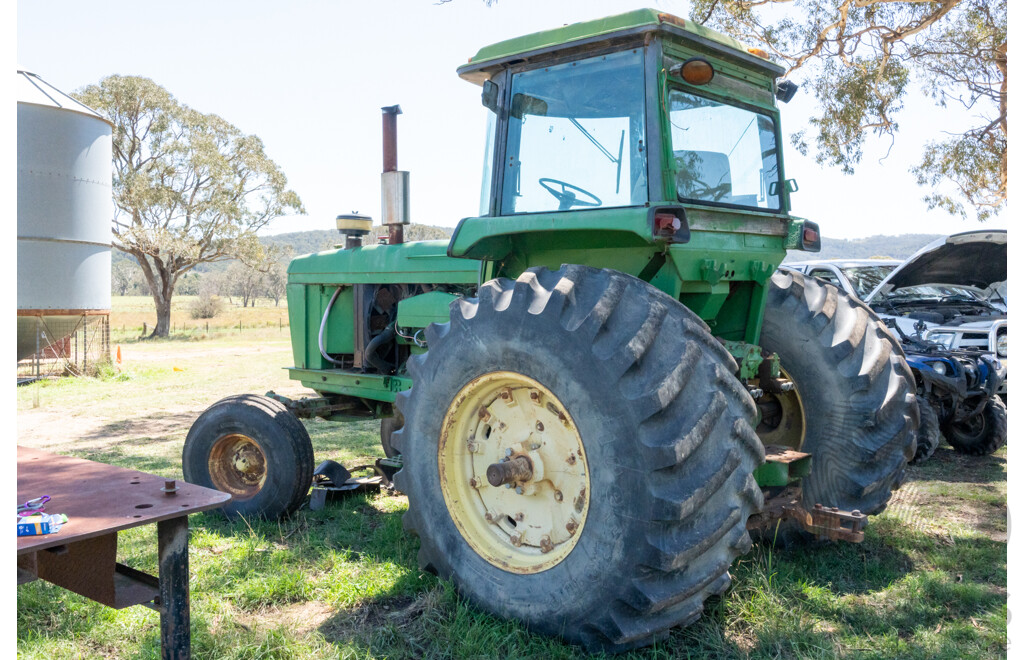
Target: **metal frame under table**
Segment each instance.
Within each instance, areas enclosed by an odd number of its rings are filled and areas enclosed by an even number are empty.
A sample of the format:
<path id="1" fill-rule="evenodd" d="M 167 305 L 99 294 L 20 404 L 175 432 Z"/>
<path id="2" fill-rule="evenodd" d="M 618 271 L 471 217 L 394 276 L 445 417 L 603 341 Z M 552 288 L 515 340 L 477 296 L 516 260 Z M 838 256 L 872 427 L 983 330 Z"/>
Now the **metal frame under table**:
<path id="1" fill-rule="evenodd" d="M 221 507 L 231 498 L 226 493 L 141 472 L 18 446 L 17 469 L 19 503 L 47 494 L 51 499 L 46 504 L 46 512 L 67 514 L 69 522 L 56 534 L 18 537 L 18 585 L 40 578 L 115 609 L 141 604 L 160 612 L 162 658 L 168 660 L 190 658 L 190 623 L 188 553 L 188 514 Z M 117 532 L 153 523 L 157 524 L 159 577 L 155 577 L 116 562 Z"/>

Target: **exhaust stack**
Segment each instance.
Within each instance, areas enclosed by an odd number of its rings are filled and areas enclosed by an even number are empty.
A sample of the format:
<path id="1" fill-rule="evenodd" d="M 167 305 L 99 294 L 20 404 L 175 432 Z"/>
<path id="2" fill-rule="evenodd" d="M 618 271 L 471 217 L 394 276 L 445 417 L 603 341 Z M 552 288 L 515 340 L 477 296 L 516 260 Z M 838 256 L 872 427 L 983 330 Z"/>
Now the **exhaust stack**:
<path id="1" fill-rule="evenodd" d="M 398 171 L 397 164 L 397 116 L 402 113 L 399 105 L 382 107 L 383 119 L 383 170 L 381 178 L 381 199 L 382 223 L 389 228 L 388 244 L 396 244 L 404 242 L 404 226 L 410 222 L 409 205 L 409 171 Z"/>

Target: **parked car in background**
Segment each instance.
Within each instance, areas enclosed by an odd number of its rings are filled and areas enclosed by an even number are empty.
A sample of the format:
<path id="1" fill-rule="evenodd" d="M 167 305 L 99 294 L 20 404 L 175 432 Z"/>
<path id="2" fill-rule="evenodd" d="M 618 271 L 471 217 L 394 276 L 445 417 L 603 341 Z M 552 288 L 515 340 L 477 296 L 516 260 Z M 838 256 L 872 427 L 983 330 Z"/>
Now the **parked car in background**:
<path id="1" fill-rule="evenodd" d="M 790 268 L 831 283 L 870 305 L 888 324 L 902 344 L 917 381 L 921 421 L 918 432 L 918 449 L 913 463 L 928 459 L 940 442 L 940 431 L 957 451 L 974 454 L 989 454 L 1006 443 L 1006 389 L 1007 322 L 1005 306 L 1006 254 L 1006 233 L 1003 229 L 959 233 L 930 243 L 904 262 L 877 259 L 808 261 L 783 264 L 782 268 Z"/>
<path id="2" fill-rule="evenodd" d="M 889 273 L 887 277 L 862 299 L 881 316 L 894 318 L 898 326 L 908 335 L 918 335 L 951 349 L 982 349 L 997 355 L 1005 367 L 1007 352 L 1007 322 L 1006 311 L 997 307 L 988 300 L 985 290 L 1007 279 L 1007 239 L 1005 230 L 987 230 L 958 233 L 932 242 Z"/>
<path id="3" fill-rule="evenodd" d="M 855 298 L 861 300 L 872 291 L 894 270 L 903 262 L 898 260 L 884 259 L 831 259 L 785 263 L 782 266 L 820 279 L 833 284 Z"/>

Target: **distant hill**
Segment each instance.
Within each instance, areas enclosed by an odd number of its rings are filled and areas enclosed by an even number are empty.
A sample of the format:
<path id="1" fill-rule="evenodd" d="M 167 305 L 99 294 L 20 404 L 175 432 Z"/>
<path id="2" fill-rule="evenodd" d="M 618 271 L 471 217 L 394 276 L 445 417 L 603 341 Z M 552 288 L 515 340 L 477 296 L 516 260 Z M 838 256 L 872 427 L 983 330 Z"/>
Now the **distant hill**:
<path id="1" fill-rule="evenodd" d="M 291 246 L 295 255 L 307 254 L 332 249 L 343 242 L 342 236 L 335 230 L 308 230 L 310 231 L 293 232 L 261 237 L 261 241 L 266 245 Z M 453 232 L 453 228 L 413 223 L 405 228 L 404 234 L 407 241 L 449 239 Z M 387 235 L 387 228 L 378 225 L 373 227 L 371 234 L 364 238 L 364 244 L 370 244 L 376 241 L 376 237 Z"/>
<path id="2" fill-rule="evenodd" d="M 854 259 L 878 257 L 905 259 L 924 246 L 942 235 L 938 234 L 903 234 L 894 236 L 879 235 L 858 239 L 835 239 L 823 236 L 821 253 L 790 251 L 784 261 L 801 261 L 813 259 L 847 258 Z M 332 249 L 343 241 L 337 230 L 310 230 L 260 237 L 265 245 L 290 246 L 295 256 Z M 413 224 L 406 227 L 405 234 L 407 240 L 450 239 L 454 228 L 429 225 Z M 197 274 L 223 271 L 231 263 L 226 261 L 212 264 L 201 264 L 194 269 Z M 387 233 L 385 228 L 379 225 L 374 227 L 372 233 L 364 239 L 364 244 L 375 242 L 377 237 Z M 133 258 L 118 250 L 112 250 L 112 259 L 115 264 L 125 261 L 135 264 Z"/>
<path id="3" fill-rule="evenodd" d="M 918 250 L 943 235 L 939 234 L 903 234 L 893 236 L 879 235 L 857 239 L 834 239 L 823 235 L 821 252 L 813 253 L 798 251 L 789 251 L 785 261 L 799 261 L 840 258 L 847 259 L 863 259 L 877 257 L 897 259 L 906 259 Z"/>

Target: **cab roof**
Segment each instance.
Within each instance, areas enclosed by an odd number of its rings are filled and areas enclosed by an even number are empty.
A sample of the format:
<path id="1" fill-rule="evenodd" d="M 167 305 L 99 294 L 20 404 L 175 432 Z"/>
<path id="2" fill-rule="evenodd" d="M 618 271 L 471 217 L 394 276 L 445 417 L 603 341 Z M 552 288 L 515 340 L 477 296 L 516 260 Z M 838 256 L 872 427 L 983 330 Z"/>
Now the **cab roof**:
<path id="1" fill-rule="evenodd" d="M 769 60 L 751 53 L 745 45 L 733 38 L 691 21 L 653 9 L 640 9 L 612 16 L 571 24 L 506 40 L 481 48 L 467 63 L 458 68 L 458 74 L 463 78 L 479 84 L 490 77 L 490 71 L 532 57 L 583 46 L 596 41 L 604 42 L 654 31 L 661 31 L 701 43 L 718 52 L 730 55 L 755 67 L 768 70 L 775 76 L 782 75 L 785 70 Z"/>

